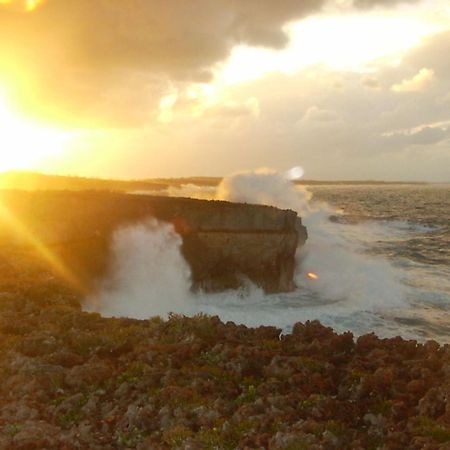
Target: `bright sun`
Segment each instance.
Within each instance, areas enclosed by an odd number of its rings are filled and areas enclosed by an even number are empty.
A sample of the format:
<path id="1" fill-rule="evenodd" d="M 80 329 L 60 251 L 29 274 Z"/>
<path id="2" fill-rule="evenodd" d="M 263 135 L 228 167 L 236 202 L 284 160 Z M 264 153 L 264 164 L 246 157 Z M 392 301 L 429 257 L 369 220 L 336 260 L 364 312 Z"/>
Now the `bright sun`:
<path id="1" fill-rule="evenodd" d="M 30 169 L 37 168 L 39 164 L 52 157 L 62 154 L 66 147 L 69 137 L 69 133 L 43 126 L 21 117 L 13 112 L 4 98 L 0 95 L 0 171 L 4 171 L 14 169 Z"/>

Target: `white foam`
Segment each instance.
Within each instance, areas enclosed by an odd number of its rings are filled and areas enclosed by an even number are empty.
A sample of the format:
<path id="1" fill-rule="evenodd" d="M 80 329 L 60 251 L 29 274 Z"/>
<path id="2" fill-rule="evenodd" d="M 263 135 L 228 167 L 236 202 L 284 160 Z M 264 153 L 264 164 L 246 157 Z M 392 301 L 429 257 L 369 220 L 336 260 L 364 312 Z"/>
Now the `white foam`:
<path id="1" fill-rule="evenodd" d="M 330 206 L 312 201 L 312 196 L 306 189 L 295 187 L 283 174 L 267 171 L 239 174 L 224 179 L 218 190 L 218 198 L 235 201 L 273 205 L 298 211 L 308 228 L 309 238 L 305 247 L 298 252 L 298 264 L 296 279 L 299 289 L 293 293 L 281 295 L 266 295 L 257 287 L 250 285 L 239 291 L 230 291 L 212 295 L 202 293 L 194 295 L 190 291 L 190 270 L 180 251 L 181 239 L 170 225 L 158 223 L 153 220 L 117 231 L 113 241 L 114 264 L 98 295 L 87 300 L 86 309 L 98 311 L 107 316 L 121 316 L 144 318 L 156 315 L 166 316 L 170 312 L 192 315 L 202 312 L 251 326 L 274 325 L 288 331 L 295 322 L 316 319 L 339 330 L 350 329 L 359 334 L 380 326 L 381 317 L 371 313 L 393 311 L 404 304 L 404 292 L 397 272 L 386 259 L 365 255 L 368 239 L 373 233 L 373 224 L 347 225 L 329 221 L 329 214 L 338 214 Z M 318 274 L 319 280 L 309 280 L 306 275 L 310 270 Z"/>
<path id="2" fill-rule="evenodd" d="M 373 310 L 404 305 L 404 290 L 400 280 L 400 275 L 392 265 L 385 258 L 370 256 L 364 253 L 367 243 L 367 237 L 373 234 L 373 225 L 346 225 L 330 221 L 328 216 L 340 213 L 327 204 L 312 201 L 312 195 L 303 187 L 296 186 L 280 173 L 268 171 L 240 173 L 224 179 L 218 190 L 219 198 L 227 200 L 270 205 L 297 211 L 308 229 L 308 243 L 299 251 L 296 280 L 300 288 L 314 292 L 327 301 L 339 301 L 351 310 Z M 318 275 L 318 280 L 309 280 L 307 275 L 311 271 Z"/>
<path id="3" fill-rule="evenodd" d="M 112 252 L 114 256 L 113 264 L 110 272 L 102 284 L 98 294 L 87 299 L 85 309 L 92 311 L 97 311 L 106 316 L 123 316 L 137 318 L 145 318 L 158 315 L 165 316 L 170 312 L 189 313 L 190 268 L 182 256 L 180 249 L 182 243 L 181 238 L 173 229 L 171 225 L 158 222 L 151 219 L 144 223 L 120 229 L 114 235 L 112 245 Z"/>

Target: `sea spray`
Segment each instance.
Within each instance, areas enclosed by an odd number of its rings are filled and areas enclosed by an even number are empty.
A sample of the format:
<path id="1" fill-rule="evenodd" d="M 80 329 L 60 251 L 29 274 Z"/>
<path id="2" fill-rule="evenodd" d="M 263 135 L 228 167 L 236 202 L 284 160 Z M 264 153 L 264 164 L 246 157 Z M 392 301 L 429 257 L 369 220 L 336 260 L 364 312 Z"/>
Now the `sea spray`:
<path id="1" fill-rule="evenodd" d="M 350 309 L 364 310 L 400 306 L 404 305 L 404 293 L 399 274 L 386 259 L 365 254 L 366 246 L 365 238 L 368 233 L 364 224 L 354 225 L 344 225 L 330 218 L 341 213 L 326 203 L 312 201 L 312 195 L 304 186 L 296 186 L 286 174 L 268 170 L 239 173 L 224 179 L 218 189 L 217 198 L 224 200 L 269 205 L 296 211 L 301 217 L 307 228 L 309 237 L 305 246 L 299 250 L 296 277 L 296 282 L 300 289 L 307 289 L 328 301 L 339 301 L 341 306 Z M 311 279 L 306 275 L 311 272 L 317 274 L 317 279 Z"/>
<path id="2" fill-rule="evenodd" d="M 164 316 L 171 312 L 188 315 L 193 315 L 201 312 L 250 326 L 276 325 L 288 333 L 295 322 L 316 319 L 341 331 L 349 329 L 358 334 L 382 327 L 387 335 L 397 333 L 398 329 L 375 313 L 380 312 L 387 317 L 389 310 L 403 305 L 403 289 L 396 271 L 386 259 L 366 254 L 367 241 L 373 234 L 373 224 L 348 225 L 339 220 L 330 221 L 330 216 L 339 215 L 339 211 L 324 203 L 316 202 L 304 187 L 295 186 L 285 175 L 265 170 L 256 172 L 234 175 L 223 180 L 215 197 L 224 200 L 271 205 L 298 211 L 308 229 L 309 238 L 305 247 L 299 250 L 296 277 L 298 290 L 289 294 L 266 295 L 257 287 L 250 284 L 238 291 L 228 291 L 216 294 L 195 293 L 190 292 L 190 270 L 181 253 L 181 237 L 176 234 L 171 225 L 159 223 L 153 220 L 116 231 L 113 242 L 114 264 L 99 293 L 87 301 L 87 309 L 97 311 L 106 316 L 125 316 L 137 318 L 146 318 L 157 315 Z M 307 278 L 308 271 L 317 274 L 317 279 Z"/>
<path id="3" fill-rule="evenodd" d="M 181 238 L 174 230 L 172 225 L 150 219 L 140 224 L 130 226 L 117 230 L 113 237 L 112 245 L 113 263 L 109 273 L 101 285 L 98 293 L 86 300 L 86 309 L 99 312 L 105 316 L 123 316 L 137 318 L 146 318 L 157 315 L 164 316 L 171 312 L 190 313 L 190 269 L 183 257 L 180 250 L 182 242 Z"/>

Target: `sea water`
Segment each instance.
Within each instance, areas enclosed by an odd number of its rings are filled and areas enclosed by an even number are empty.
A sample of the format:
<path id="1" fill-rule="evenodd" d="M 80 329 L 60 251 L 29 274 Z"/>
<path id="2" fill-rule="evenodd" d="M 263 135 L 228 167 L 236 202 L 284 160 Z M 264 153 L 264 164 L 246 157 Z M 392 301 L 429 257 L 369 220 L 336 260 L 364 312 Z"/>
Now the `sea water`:
<path id="1" fill-rule="evenodd" d="M 196 196 L 222 198 L 231 200 L 268 204 L 297 210 L 308 228 L 309 238 L 305 246 L 297 253 L 296 291 L 286 294 L 265 295 L 258 287 L 249 284 L 239 291 L 229 291 L 216 294 L 190 293 L 190 271 L 180 252 L 181 240 L 170 226 L 152 220 L 117 232 L 112 243 L 115 260 L 112 271 L 104 281 L 103 288 L 95 298 L 87 299 L 86 309 L 99 311 L 106 316 L 125 316 L 143 319 L 156 315 L 165 316 L 170 312 L 188 315 L 202 313 L 219 316 L 223 321 L 231 321 L 249 326 L 272 325 L 279 327 L 283 333 L 289 333 L 294 323 L 316 319 L 340 332 L 350 330 L 356 335 L 373 332 L 382 337 L 401 336 L 416 340 L 434 339 L 441 343 L 450 342 L 450 185 L 401 185 L 397 184 L 296 186 L 277 174 L 248 174 L 242 178 L 232 178 L 220 190 L 193 188 Z M 189 196 L 189 188 L 183 187 L 178 192 L 171 190 L 170 194 Z M 317 275 L 316 280 L 307 276 L 311 271 Z"/>

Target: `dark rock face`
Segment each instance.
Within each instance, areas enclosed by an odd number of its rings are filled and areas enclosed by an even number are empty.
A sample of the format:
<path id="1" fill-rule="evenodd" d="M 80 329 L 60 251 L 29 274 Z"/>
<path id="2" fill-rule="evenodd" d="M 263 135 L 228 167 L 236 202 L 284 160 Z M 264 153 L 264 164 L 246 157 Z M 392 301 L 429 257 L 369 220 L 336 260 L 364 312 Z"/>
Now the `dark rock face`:
<path id="1" fill-rule="evenodd" d="M 297 247 L 303 245 L 307 237 L 306 230 L 296 212 L 263 206 L 179 198 L 157 197 L 101 192 L 29 192 L 3 191 L 0 197 L 3 212 L 0 218 L 0 245 L 5 249 L 33 249 L 42 251 L 41 244 L 50 251 L 50 263 L 67 269 L 82 289 L 91 290 L 96 280 L 107 271 L 110 258 L 109 251 L 112 235 L 118 228 L 136 223 L 151 217 L 172 224 L 183 240 L 182 251 L 191 268 L 193 288 L 214 291 L 239 287 L 245 279 L 249 279 L 268 292 L 290 291 L 294 288 L 293 276 L 295 265 L 295 254 Z"/>

